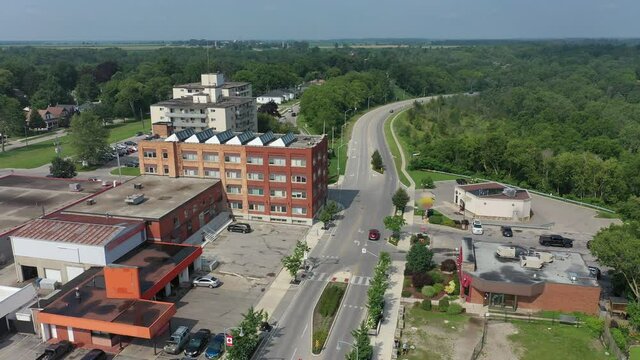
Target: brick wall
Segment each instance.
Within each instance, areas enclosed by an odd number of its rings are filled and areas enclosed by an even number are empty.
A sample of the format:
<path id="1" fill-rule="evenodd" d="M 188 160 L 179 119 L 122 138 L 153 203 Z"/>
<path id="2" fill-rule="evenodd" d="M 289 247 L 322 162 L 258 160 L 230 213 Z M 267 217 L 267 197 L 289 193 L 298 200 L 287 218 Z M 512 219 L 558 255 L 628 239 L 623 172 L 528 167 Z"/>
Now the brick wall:
<path id="1" fill-rule="evenodd" d="M 561 284 L 547 283 L 543 291 L 539 296 L 530 298 L 518 296 L 518 307 L 523 309 L 546 310 L 552 310 L 566 312 L 571 312 L 576 311 L 595 315 L 598 311 L 598 305 L 601 289 L 598 287 L 591 287 L 567 284 Z"/>

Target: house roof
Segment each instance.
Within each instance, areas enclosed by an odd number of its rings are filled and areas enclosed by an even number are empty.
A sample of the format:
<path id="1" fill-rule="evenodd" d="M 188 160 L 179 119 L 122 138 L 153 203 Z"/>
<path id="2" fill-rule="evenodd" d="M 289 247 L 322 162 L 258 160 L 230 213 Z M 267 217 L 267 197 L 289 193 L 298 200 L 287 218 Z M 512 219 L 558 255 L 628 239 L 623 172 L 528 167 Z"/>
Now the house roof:
<path id="1" fill-rule="evenodd" d="M 56 220 L 52 219 L 36 219 L 12 233 L 10 237 L 18 237 L 41 240 L 80 244 L 94 246 L 104 245 L 117 238 L 124 233 L 134 228 L 134 224 L 129 221 L 125 221 L 121 224 L 116 225 L 69 221 Z"/>
<path id="2" fill-rule="evenodd" d="M 505 187 L 504 185 L 494 182 L 487 182 L 483 183 L 473 184 L 464 185 L 460 185 L 457 187 L 466 191 L 471 191 L 487 189 L 504 189 Z"/>

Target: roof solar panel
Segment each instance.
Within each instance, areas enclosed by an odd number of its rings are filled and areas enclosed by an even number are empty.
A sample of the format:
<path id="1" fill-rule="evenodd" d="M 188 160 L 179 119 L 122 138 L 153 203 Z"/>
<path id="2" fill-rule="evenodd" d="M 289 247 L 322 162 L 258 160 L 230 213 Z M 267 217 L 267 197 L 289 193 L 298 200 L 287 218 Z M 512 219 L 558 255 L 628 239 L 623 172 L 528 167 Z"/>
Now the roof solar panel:
<path id="1" fill-rule="evenodd" d="M 296 140 L 295 135 L 291 132 L 290 132 L 285 135 L 281 137 L 281 139 L 286 147 L 287 146 L 288 146 Z"/>
<path id="2" fill-rule="evenodd" d="M 255 138 L 255 136 L 253 132 L 249 131 L 246 131 L 239 135 L 238 134 L 238 138 L 241 144 L 245 144 L 251 140 Z"/>
<path id="3" fill-rule="evenodd" d="M 213 136 L 214 136 L 214 134 L 213 130 L 210 128 L 196 134 L 196 136 L 199 142 L 202 143 L 204 142 Z"/>
<path id="4" fill-rule="evenodd" d="M 262 144 L 267 144 L 275 139 L 275 137 L 272 131 L 268 131 L 260 136 L 259 138 Z"/>
<path id="5" fill-rule="evenodd" d="M 226 130 L 226 131 L 219 133 L 216 136 L 221 144 L 224 143 L 234 137 L 234 135 L 232 131 L 230 130 Z"/>
<path id="6" fill-rule="evenodd" d="M 195 131 L 191 128 L 187 128 L 187 129 L 182 130 L 175 133 L 176 137 L 177 137 L 178 141 L 183 141 L 189 137 L 193 135 L 194 135 Z"/>

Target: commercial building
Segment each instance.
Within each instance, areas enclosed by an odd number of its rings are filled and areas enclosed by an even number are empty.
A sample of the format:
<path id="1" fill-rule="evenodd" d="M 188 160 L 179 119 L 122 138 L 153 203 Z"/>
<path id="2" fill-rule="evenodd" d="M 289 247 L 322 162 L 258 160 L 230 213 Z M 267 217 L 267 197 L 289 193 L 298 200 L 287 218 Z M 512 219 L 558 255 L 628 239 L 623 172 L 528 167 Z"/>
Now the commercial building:
<path id="1" fill-rule="evenodd" d="M 236 218 L 302 224 L 312 224 L 313 218 L 324 204 L 327 197 L 328 172 L 327 141 L 325 136 L 296 135 L 291 133 L 283 135 L 271 133 L 255 134 L 249 131 L 243 133 L 230 131 L 218 132 L 209 129 L 198 133 L 191 130 L 183 130 L 163 139 L 143 141 L 138 144 L 140 169 L 143 174 L 153 174 L 169 178 L 182 177 L 207 179 L 211 182 L 221 181 L 231 209 Z"/>
<path id="2" fill-rule="evenodd" d="M 28 309 L 29 304 L 34 303 L 37 297 L 36 290 L 33 284 L 27 284 L 21 288 L 8 286 L 0 286 L 0 336 L 11 331 L 16 331 L 32 333 L 34 332 L 31 313 Z"/>
<path id="3" fill-rule="evenodd" d="M 541 252 L 521 248 L 517 250 L 526 254 L 512 258 L 498 257 L 497 252 L 502 245 L 494 243 L 474 241 L 470 238 L 463 238 L 457 261 L 461 287 L 460 296 L 469 303 L 485 305 L 489 310 L 508 311 L 522 311 L 535 312 L 545 310 L 567 312 L 581 312 L 589 314 L 597 314 L 601 290 L 596 279 L 591 274 L 580 254 L 565 251 Z"/>
<path id="4" fill-rule="evenodd" d="M 277 90 L 273 90 L 262 95 L 258 96 L 256 100 L 258 104 L 265 104 L 273 101 L 273 102 L 277 104 L 281 104 L 284 102 L 292 100 L 295 98 L 295 94 L 291 91 Z"/>
<path id="5" fill-rule="evenodd" d="M 522 189 L 518 189 L 493 182 L 464 185 L 456 185 L 454 191 L 454 203 L 459 206 L 461 211 L 467 213 L 472 217 L 508 220 L 517 220 L 524 221 L 529 219 L 531 215 L 531 197 L 527 190 Z"/>
<path id="6" fill-rule="evenodd" d="M 173 99 L 164 101 L 151 105 L 150 109 L 153 132 L 165 138 L 174 132 L 186 129 L 192 129 L 199 131 L 210 129 L 220 131 L 228 130 L 239 131 L 257 131 L 257 112 L 255 99 L 251 97 L 251 84 L 242 82 L 225 82 L 223 74 L 217 73 L 213 74 L 202 74 L 200 83 L 177 85 L 173 88 Z"/>

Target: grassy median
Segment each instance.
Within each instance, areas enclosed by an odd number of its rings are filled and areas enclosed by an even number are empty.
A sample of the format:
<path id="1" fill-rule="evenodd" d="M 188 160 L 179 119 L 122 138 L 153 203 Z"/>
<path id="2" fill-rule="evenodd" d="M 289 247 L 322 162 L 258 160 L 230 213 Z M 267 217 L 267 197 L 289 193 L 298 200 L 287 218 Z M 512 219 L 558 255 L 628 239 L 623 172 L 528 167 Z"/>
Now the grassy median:
<path id="1" fill-rule="evenodd" d="M 313 354 L 320 354 L 324 346 L 329 334 L 329 332 L 334 321 L 338 310 L 347 287 L 347 283 L 329 283 L 323 291 L 314 309 L 313 316 L 312 350 Z"/>

